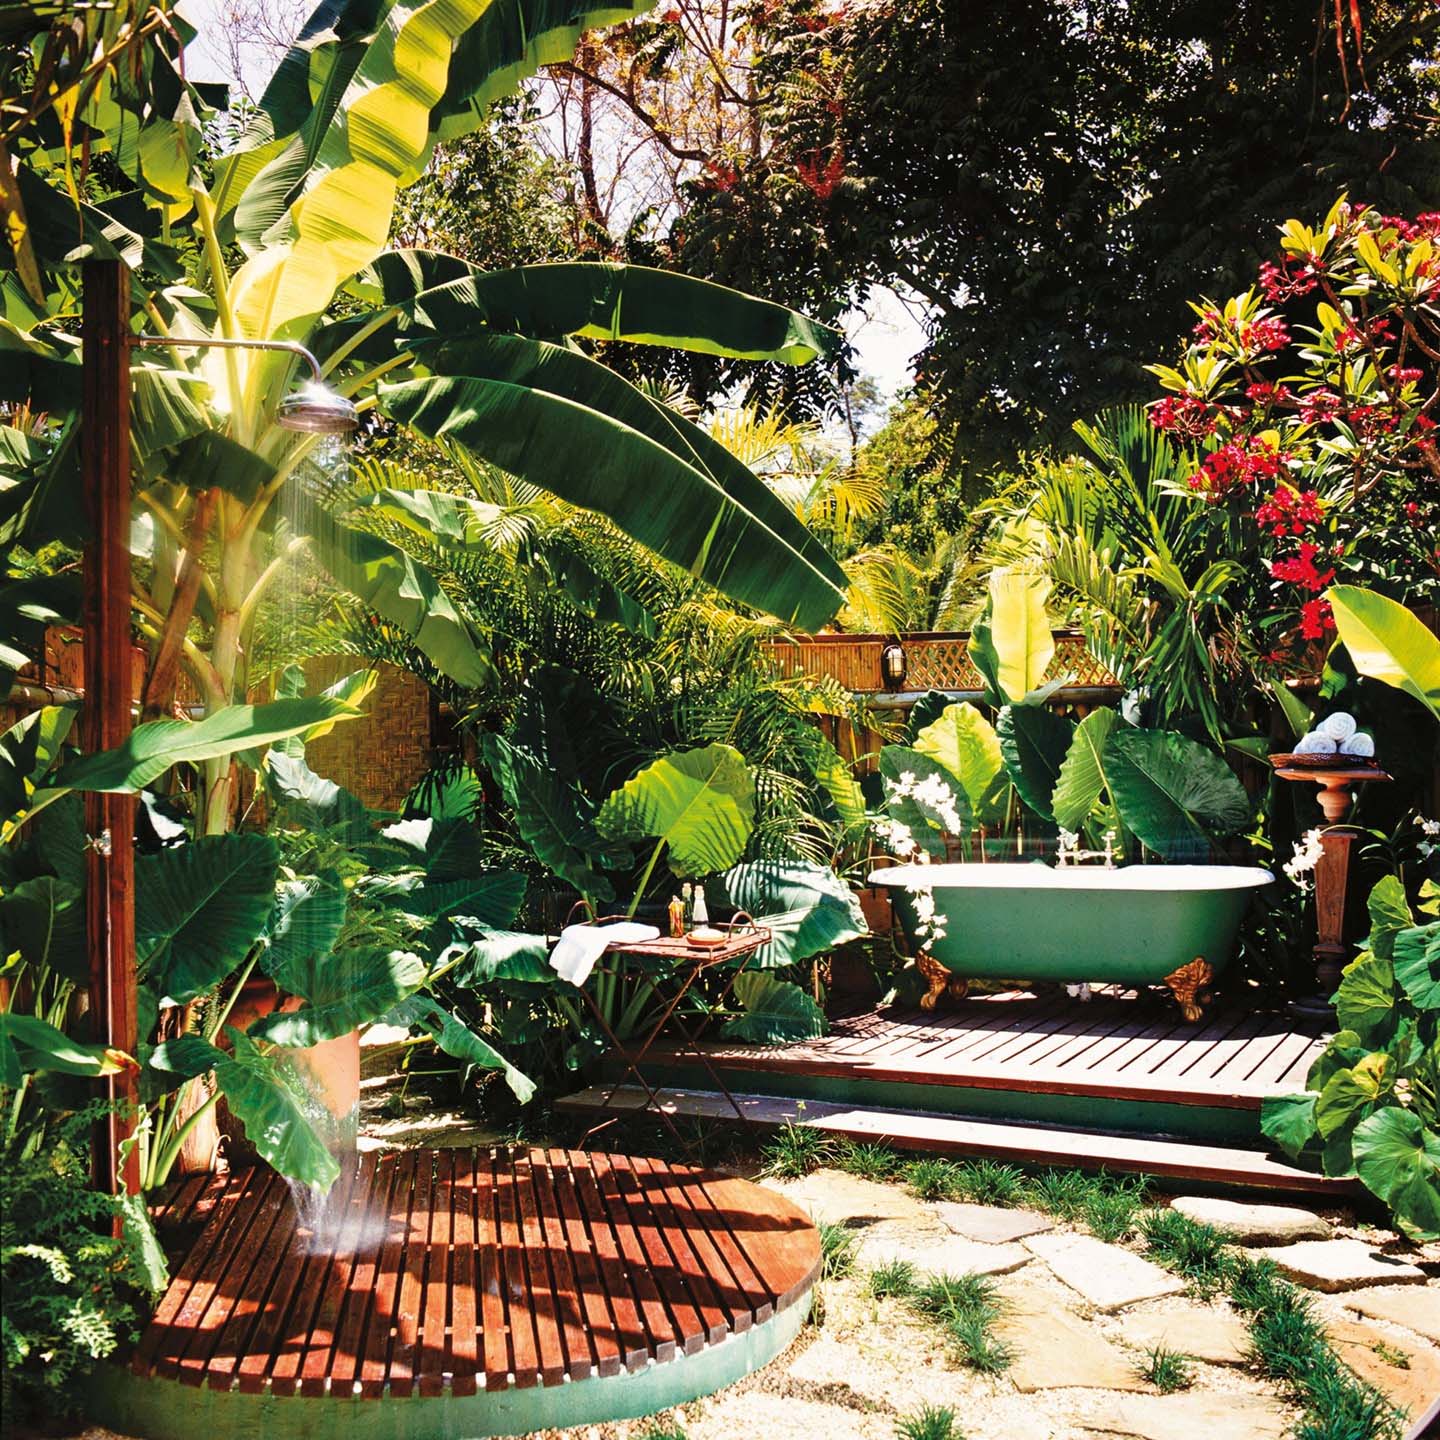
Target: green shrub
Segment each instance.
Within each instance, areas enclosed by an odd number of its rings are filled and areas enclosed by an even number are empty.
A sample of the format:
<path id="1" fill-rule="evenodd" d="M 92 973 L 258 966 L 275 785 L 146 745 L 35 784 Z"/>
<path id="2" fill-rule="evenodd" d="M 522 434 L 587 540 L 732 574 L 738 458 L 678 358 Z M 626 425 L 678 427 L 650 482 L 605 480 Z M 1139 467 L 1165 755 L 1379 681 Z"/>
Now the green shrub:
<path id="1" fill-rule="evenodd" d="M 960 1167 L 957 1188 L 960 1198 L 973 1203 L 1011 1207 L 1022 1203 L 1029 1188 L 1027 1177 L 1017 1167 L 990 1160 L 979 1160 Z"/>
<path id="2" fill-rule="evenodd" d="M 77 1415 L 85 1402 L 85 1379 L 93 1365 L 136 1336 L 151 1295 L 165 1284 L 164 1266 L 142 1208 L 136 1201 L 122 1202 L 89 1188 L 89 1132 L 104 1107 L 92 1107 L 69 1118 L 59 1129 L 55 1145 L 28 1159 L 11 1153 L 0 1158 L 0 1315 L 3 1319 L 3 1376 L 0 1397 L 8 1424 L 32 1418 L 63 1419 Z M 123 1223 L 122 1239 L 111 1237 L 117 1215 Z"/>

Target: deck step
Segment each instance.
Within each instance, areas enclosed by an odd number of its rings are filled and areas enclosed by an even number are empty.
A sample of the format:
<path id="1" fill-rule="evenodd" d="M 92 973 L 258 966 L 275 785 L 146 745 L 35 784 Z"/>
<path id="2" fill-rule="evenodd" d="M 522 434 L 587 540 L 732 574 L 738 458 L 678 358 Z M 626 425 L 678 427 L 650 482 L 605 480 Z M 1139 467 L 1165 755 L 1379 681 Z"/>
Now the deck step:
<path id="1" fill-rule="evenodd" d="M 984 1121 L 928 1112 L 904 1111 L 736 1092 L 735 1099 L 748 1122 L 769 1127 L 798 1124 L 850 1139 L 891 1142 L 898 1147 L 996 1158 L 1024 1164 L 1059 1165 L 1133 1173 L 1204 1184 L 1236 1185 L 1282 1192 L 1326 1195 L 1338 1199 L 1354 1192 L 1352 1185 L 1288 1165 L 1255 1150 L 1123 1134 L 1086 1132 L 1015 1122 Z M 670 1115 L 721 1120 L 736 1119 L 729 1102 L 719 1091 L 665 1087 L 656 1092 L 664 1111 Z M 559 1109 L 583 1113 L 639 1111 L 652 1108 L 642 1087 L 630 1085 L 618 1087 L 607 1106 L 610 1086 L 593 1087 L 560 1099 Z"/>

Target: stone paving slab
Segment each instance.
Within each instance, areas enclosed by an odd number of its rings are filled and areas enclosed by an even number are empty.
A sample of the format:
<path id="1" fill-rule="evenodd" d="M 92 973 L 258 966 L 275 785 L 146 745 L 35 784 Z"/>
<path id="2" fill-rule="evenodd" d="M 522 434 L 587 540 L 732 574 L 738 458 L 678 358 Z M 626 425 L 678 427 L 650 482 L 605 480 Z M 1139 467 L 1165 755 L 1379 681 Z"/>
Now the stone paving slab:
<path id="1" fill-rule="evenodd" d="M 1440 1345 L 1440 1286 L 1392 1286 L 1361 1289 L 1347 1293 L 1342 1303 L 1347 1308 L 1369 1317 L 1386 1321 L 1413 1331 Z"/>
<path id="2" fill-rule="evenodd" d="M 920 1275 L 996 1275 L 1010 1273 L 1029 1263 L 1031 1257 L 1028 1251 L 1015 1244 L 987 1244 L 967 1239 L 944 1230 L 929 1231 L 906 1225 L 882 1222 L 863 1231 L 857 1250 L 857 1260 L 868 1269 L 896 1261 L 908 1261 Z"/>
<path id="3" fill-rule="evenodd" d="M 1259 1249 L 1257 1253 L 1274 1261 L 1284 1276 L 1306 1287 L 1328 1293 L 1336 1293 L 1378 1285 L 1397 1284 L 1423 1284 L 1427 1277 L 1422 1270 L 1402 1259 L 1384 1254 L 1362 1241 L 1351 1239 L 1333 1239 L 1322 1241 L 1301 1241 L 1293 1244 Z"/>
<path id="4" fill-rule="evenodd" d="M 766 1186 L 784 1195 L 817 1221 L 857 1227 L 883 1220 L 909 1220 L 919 1223 L 932 1222 L 928 1207 L 900 1186 L 872 1181 L 837 1170 L 821 1168 L 800 1179 L 765 1181 Z"/>
<path id="5" fill-rule="evenodd" d="M 1363 1379 L 1377 1388 L 1414 1420 L 1440 1393 L 1440 1351 L 1421 1340 L 1400 1341 L 1375 1326 L 1359 1322 L 1342 1321 L 1327 1326 L 1327 1333 L 1340 1358 Z"/>
<path id="6" fill-rule="evenodd" d="M 1261 1203 L 1252 1204 L 1205 1196 L 1178 1196 L 1172 1202 L 1172 1208 L 1191 1219 L 1217 1229 L 1234 1242 L 1247 1245 L 1282 1244 L 1303 1240 L 1328 1239 L 1332 1233 L 1330 1225 L 1315 1213 L 1301 1208 Z"/>
<path id="7" fill-rule="evenodd" d="M 1108 1397 L 1106 1403 L 1076 1422 L 1091 1433 L 1129 1437 L 1133 1440 L 1279 1440 L 1290 1431 L 1289 1412 L 1276 1400 L 1244 1394 L 1180 1393 L 1171 1395 L 1132 1395 Z"/>
<path id="8" fill-rule="evenodd" d="M 1227 1309 L 1187 1302 L 1135 1312 L 1121 1318 L 1119 1332 L 1124 1340 L 1146 1351 L 1159 1347 L 1213 1364 L 1240 1365 L 1247 1361 L 1249 1353 L 1249 1332 L 1243 1318 Z"/>
<path id="9" fill-rule="evenodd" d="M 1126 1391 L 1148 1391 L 1135 1358 L 1103 1336 L 1094 1325 L 1056 1303 L 1053 1296 L 1036 1288 L 1016 1286 L 1003 1290 L 1005 1308 L 995 1325 L 995 1334 L 1012 1348 L 1015 1357 L 1005 1376 L 1023 1393 L 1062 1388 L 1085 1388 Z"/>
<path id="10" fill-rule="evenodd" d="M 1027 1237 L 1022 1243 L 1029 1252 L 1044 1262 L 1059 1279 L 1101 1312 L 1112 1312 L 1138 1302 L 1181 1292 L 1185 1289 L 1184 1281 L 1132 1252 L 1083 1234 L 1044 1234 Z"/>
<path id="11" fill-rule="evenodd" d="M 1027 1210 L 954 1202 L 940 1202 L 933 1205 L 934 1212 L 948 1228 L 970 1240 L 993 1244 L 1001 1244 L 1015 1241 L 1029 1235 L 1047 1232 L 1053 1229 L 1053 1224 L 1046 1216 Z"/>

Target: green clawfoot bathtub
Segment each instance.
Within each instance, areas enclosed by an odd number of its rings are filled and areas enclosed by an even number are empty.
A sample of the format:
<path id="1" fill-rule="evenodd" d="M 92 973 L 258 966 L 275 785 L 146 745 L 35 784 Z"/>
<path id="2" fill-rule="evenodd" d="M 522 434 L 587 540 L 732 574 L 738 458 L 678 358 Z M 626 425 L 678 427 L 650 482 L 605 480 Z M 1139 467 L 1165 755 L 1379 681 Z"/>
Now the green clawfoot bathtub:
<path id="1" fill-rule="evenodd" d="M 970 979 L 1122 984 L 1133 987 L 1169 984 L 1188 1019 L 1200 1019 L 1204 987 L 1229 964 L 1239 926 L 1253 891 L 1273 883 L 1272 873 L 1259 867 L 1199 865 L 1140 865 L 1111 869 L 1082 866 L 1054 869 L 1041 863 L 972 864 L 899 865 L 872 871 L 869 884 L 887 888 L 910 947 L 931 989 L 920 1003 L 931 1010 L 944 992 L 963 997 Z M 937 936 L 919 921 L 933 895 Z"/>

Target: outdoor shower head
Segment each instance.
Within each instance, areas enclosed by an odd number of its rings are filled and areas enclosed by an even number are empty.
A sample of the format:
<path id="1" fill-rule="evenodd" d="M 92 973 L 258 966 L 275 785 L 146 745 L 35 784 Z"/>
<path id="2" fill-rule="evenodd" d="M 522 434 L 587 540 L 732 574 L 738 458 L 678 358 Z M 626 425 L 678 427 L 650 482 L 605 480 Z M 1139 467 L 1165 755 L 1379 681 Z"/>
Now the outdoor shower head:
<path id="1" fill-rule="evenodd" d="M 358 426 L 357 410 L 352 402 L 326 386 L 317 379 L 305 383 L 282 400 L 277 408 L 276 421 L 280 427 L 293 431 L 329 435 L 350 433 Z"/>

